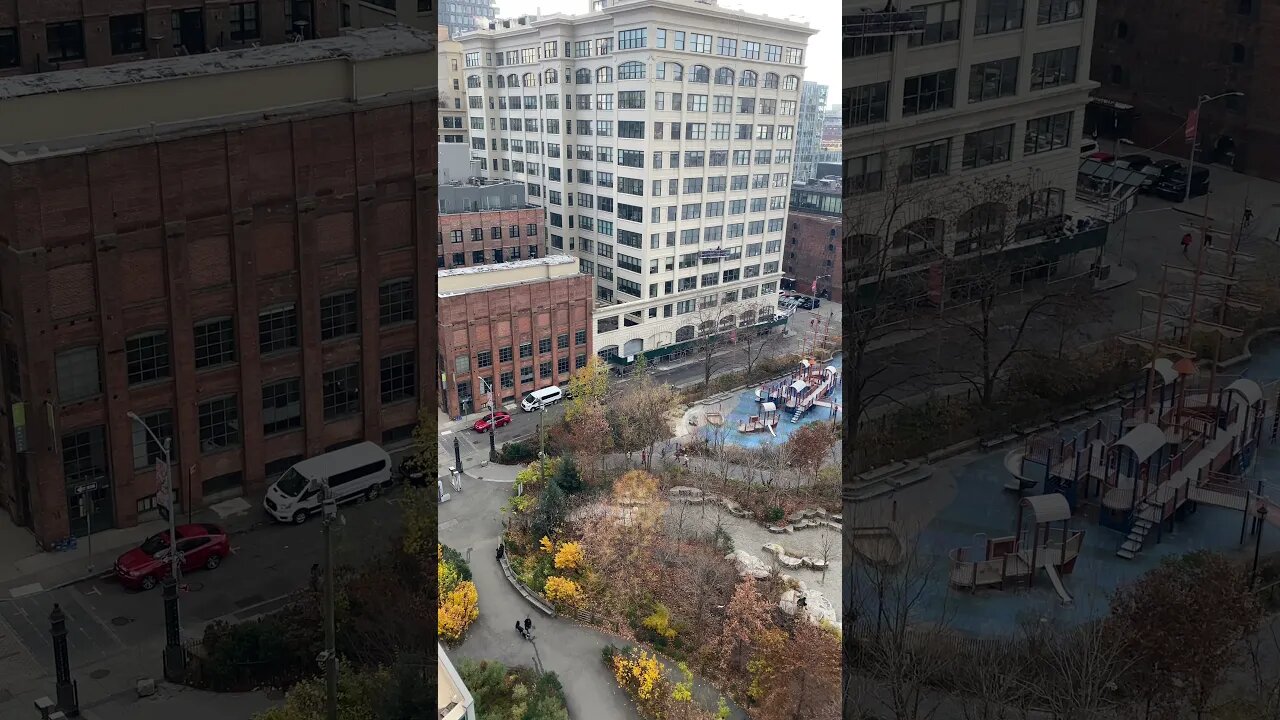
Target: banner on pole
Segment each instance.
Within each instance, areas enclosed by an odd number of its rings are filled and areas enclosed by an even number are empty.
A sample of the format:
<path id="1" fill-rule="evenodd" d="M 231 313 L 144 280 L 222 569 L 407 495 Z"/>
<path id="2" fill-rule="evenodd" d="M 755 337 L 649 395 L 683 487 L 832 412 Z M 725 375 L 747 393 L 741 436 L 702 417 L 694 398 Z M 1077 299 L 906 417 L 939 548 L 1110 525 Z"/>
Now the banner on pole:
<path id="1" fill-rule="evenodd" d="M 1198 110 L 1191 110 L 1188 116 L 1185 129 L 1185 138 L 1187 142 L 1194 143 L 1197 134 L 1198 124 Z"/>
<path id="2" fill-rule="evenodd" d="M 159 459 L 157 459 L 155 465 L 156 487 L 156 505 L 164 511 L 169 513 L 172 509 L 172 495 L 169 466 Z"/>

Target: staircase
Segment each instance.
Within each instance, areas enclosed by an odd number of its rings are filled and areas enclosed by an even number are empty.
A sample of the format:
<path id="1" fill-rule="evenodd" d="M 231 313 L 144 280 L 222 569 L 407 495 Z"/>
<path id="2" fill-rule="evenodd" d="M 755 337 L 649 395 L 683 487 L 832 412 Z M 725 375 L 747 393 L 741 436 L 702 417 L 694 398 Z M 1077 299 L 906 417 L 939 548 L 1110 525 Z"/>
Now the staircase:
<path id="1" fill-rule="evenodd" d="M 1117 556 L 1127 560 L 1134 559 L 1141 551 L 1149 534 L 1159 520 L 1159 508 L 1144 500 L 1135 513 L 1135 517 L 1127 538 L 1116 553 Z"/>
<path id="2" fill-rule="evenodd" d="M 804 413 L 806 408 L 798 406 L 791 420 L 792 423 L 797 423 Z"/>

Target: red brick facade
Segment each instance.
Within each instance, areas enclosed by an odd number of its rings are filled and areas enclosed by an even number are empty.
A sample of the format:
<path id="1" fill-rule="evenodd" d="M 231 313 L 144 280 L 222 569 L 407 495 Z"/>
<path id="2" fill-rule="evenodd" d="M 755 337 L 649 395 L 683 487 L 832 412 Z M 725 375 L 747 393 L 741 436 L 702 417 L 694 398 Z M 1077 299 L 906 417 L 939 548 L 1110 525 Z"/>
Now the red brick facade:
<path id="1" fill-rule="evenodd" d="M 541 208 L 524 208 L 512 210 L 488 211 L 439 215 L 440 233 L 438 239 L 438 268 L 451 268 L 541 257 L 543 253 L 543 212 Z M 497 249 L 502 251 L 500 260 L 494 255 Z M 517 237 L 510 236 L 513 226 L 517 232 Z M 483 259 L 476 258 L 476 253 L 483 253 Z M 495 228 L 499 237 L 494 237 Z"/>
<path id="2" fill-rule="evenodd" d="M 430 393 L 435 372 L 435 275 L 424 248 L 435 227 L 436 107 L 424 101 L 265 122 L 261 125 L 0 166 L 0 354 L 4 355 L 1 396 L 27 402 L 28 454 L 0 453 L 0 501 L 44 543 L 69 534 L 70 510 L 63 470 L 67 439 L 83 428 L 102 433 L 110 509 L 94 525 L 133 526 L 156 488 L 151 468 L 135 469 L 132 424 L 125 414 L 172 410 L 177 491 L 199 507 L 207 492 L 261 492 L 267 466 L 351 440 L 398 440 L 416 422 L 418 401 Z M 101 391 L 77 402 L 60 403 L 55 354 L 80 347 L 97 349 Z M 129 385 L 125 341 L 147 331 L 167 332 L 170 373 L 161 379 Z M 197 407 L 219 396 L 233 396 L 239 417 L 239 441 L 233 447 L 202 453 Z M 300 380 L 301 427 L 264 436 L 262 386 L 291 377 Z M 197 371 L 193 324 L 215 317 L 233 317 L 235 361 Z M 323 416 L 324 371 L 359 362 L 359 395 L 355 413 L 329 421 Z M 356 291 L 359 322 L 355 334 L 320 340 L 320 297 L 341 290 Z M 396 350 L 414 353 L 416 397 L 385 404 L 380 396 L 380 360 Z M 283 304 L 294 306 L 298 340 L 293 348 L 260 355 L 259 311 Z M 412 319 L 380 327 L 380 285 L 395 278 L 413 280 Z M 9 402 L 2 420 L 8 436 Z"/>
<path id="3" fill-rule="evenodd" d="M 787 277 L 796 280 L 795 291 L 807 295 L 811 294 L 814 279 L 819 277 L 817 287 L 820 295 L 827 290 L 832 301 L 839 302 L 841 298 L 842 258 L 841 245 L 841 218 L 829 215 L 804 213 L 793 208 L 789 214 L 785 246 L 786 258 L 783 270 Z"/>
<path id="4" fill-rule="evenodd" d="M 0 57 L 0 75 L 89 67 L 149 58 L 170 57 L 178 53 L 173 25 L 173 12 L 199 10 L 204 49 L 236 49 L 254 44 L 268 45 L 286 42 L 293 29 L 289 24 L 306 14 L 306 5 L 292 0 L 257 0 L 256 5 L 256 35 L 250 33 L 243 39 L 232 39 L 232 4 L 240 5 L 239 0 L 190 0 L 180 3 L 156 0 L 0 0 L 0 31 L 17 30 L 19 67 L 6 69 Z M 49 56 L 48 28 L 50 24 L 80 20 L 83 43 L 83 58 L 51 63 Z M 143 51 L 113 53 L 111 17 L 144 14 Z M 341 0 L 311 0 L 310 20 L 306 26 L 308 38 L 334 37 L 339 33 Z M 298 15 L 289 15 L 296 4 Z M 183 17 L 193 18 L 194 13 Z"/>
<path id="5" fill-rule="evenodd" d="M 478 411 L 485 401 L 478 378 L 494 383 L 498 391 L 494 401 L 499 405 L 517 400 L 529 391 L 555 384 L 566 384 L 573 371 L 585 365 L 592 352 L 591 311 L 593 303 L 593 278 L 588 275 L 577 274 L 566 277 L 539 281 L 439 298 L 439 339 L 445 386 L 440 389 L 439 407 L 452 418 Z M 470 408 L 461 406 L 459 393 L 460 386 L 475 400 Z M 521 346 L 527 344 L 529 357 L 521 357 Z M 482 367 L 484 351 L 489 353 L 489 364 Z M 541 372 L 549 362 L 550 375 Z M 532 370 L 522 375 L 524 367 Z"/>

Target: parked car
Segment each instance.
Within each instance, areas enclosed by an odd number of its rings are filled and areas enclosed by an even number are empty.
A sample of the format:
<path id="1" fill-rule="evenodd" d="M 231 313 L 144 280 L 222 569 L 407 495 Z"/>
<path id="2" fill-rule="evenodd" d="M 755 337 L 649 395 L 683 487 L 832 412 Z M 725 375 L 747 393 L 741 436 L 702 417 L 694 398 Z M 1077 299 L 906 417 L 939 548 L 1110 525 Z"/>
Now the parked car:
<path id="1" fill-rule="evenodd" d="M 1137 171 L 1141 171 L 1147 166 L 1152 164 L 1152 159 L 1148 156 L 1140 154 L 1129 154 L 1120 157 L 1119 161 L 1124 162 L 1132 170 Z"/>
<path id="2" fill-rule="evenodd" d="M 1154 195 L 1175 202 L 1182 202 L 1187 195 L 1187 180 L 1185 172 L 1177 172 L 1163 178 L 1154 186 Z M 1209 169 L 1197 166 L 1193 171 L 1191 177 L 1190 197 L 1196 197 L 1206 194 L 1209 190 Z"/>
<path id="3" fill-rule="evenodd" d="M 171 547 L 169 531 L 165 531 L 148 537 L 141 545 L 119 556 L 114 566 L 115 575 L 124 586 L 133 589 L 150 590 L 170 574 L 171 562 Z M 180 554 L 179 562 L 183 574 L 200 568 L 212 570 L 220 566 L 222 560 L 231 554 L 230 542 L 225 530 L 213 524 L 189 524 L 176 526 L 177 550 Z"/>
<path id="4" fill-rule="evenodd" d="M 1086 156 L 1086 159 L 1093 160 L 1102 163 L 1111 163 L 1115 161 L 1115 156 L 1111 153 L 1103 151 L 1096 151 Z"/>
<path id="5" fill-rule="evenodd" d="M 1184 167 L 1182 163 L 1176 160 L 1170 159 L 1162 159 L 1151 164 L 1160 171 L 1162 179 L 1176 172 L 1183 171 Z"/>
<path id="6" fill-rule="evenodd" d="M 1148 165 L 1143 167 L 1140 171 L 1143 176 L 1142 183 L 1139 188 L 1139 193 L 1144 194 L 1149 194 L 1153 191 L 1155 186 L 1163 177 L 1161 170 L 1153 165 Z"/>
<path id="7" fill-rule="evenodd" d="M 491 426 L 494 428 L 499 428 L 511 422 L 511 415 L 503 411 L 498 411 L 486 415 L 475 421 L 473 425 L 473 430 L 480 433 L 487 432 Z"/>

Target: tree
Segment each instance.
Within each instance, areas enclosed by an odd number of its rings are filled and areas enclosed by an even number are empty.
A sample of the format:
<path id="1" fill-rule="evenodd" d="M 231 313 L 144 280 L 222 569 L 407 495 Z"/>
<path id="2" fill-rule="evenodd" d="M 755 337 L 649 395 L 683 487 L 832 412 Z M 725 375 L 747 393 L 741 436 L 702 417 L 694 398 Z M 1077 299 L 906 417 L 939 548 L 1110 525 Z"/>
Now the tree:
<path id="1" fill-rule="evenodd" d="M 723 674 L 730 677 L 742 678 L 754 656 L 757 645 L 773 627 L 770 615 L 772 608 L 769 602 L 757 591 L 756 580 L 748 576 L 739 582 L 724 614 L 725 620 L 720 635 L 705 646 L 708 659 L 716 663 Z"/>
<path id="2" fill-rule="evenodd" d="M 571 456 L 564 456 L 557 467 L 557 471 L 553 477 L 554 481 L 563 490 L 566 495 L 572 495 L 582 489 L 582 481 L 579 475 L 578 470 Z"/>
<path id="3" fill-rule="evenodd" d="M 410 487 L 405 491 L 401 506 L 403 526 L 402 545 L 405 554 L 418 558 L 429 558 L 430 545 L 436 542 L 438 526 L 438 502 L 434 492 L 423 488 Z"/>
<path id="4" fill-rule="evenodd" d="M 733 327 L 734 317 L 729 311 L 729 306 L 721 303 L 718 294 L 699 299 L 699 308 L 696 315 L 696 334 L 695 351 L 699 358 L 704 373 L 703 386 L 708 388 L 713 372 L 721 367 L 724 358 L 719 353 L 728 343 L 730 336 L 728 331 Z"/>
<path id="5" fill-rule="evenodd" d="M 783 448 L 783 453 L 788 464 L 809 475 L 812 482 L 816 482 L 818 472 L 830 452 L 839 442 L 840 427 L 834 422 L 817 421 L 803 425 L 791 433 Z"/>
<path id="6" fill-rule="evenodd" d="M 437 417 L 433 408 L 425 405 L 420 409 L 418 422 L 412 433 L 412 457 L 414 462 L 422 472 L 429 474 L 433 472 L 432 468 L 438 468 L 438 446 L 439 438 Z"/>
<path id="7" fill-rule="evenodd" d="M 1126 638 L 1103 622 L 1091 622 L 1075 628 L 1064 629 L 1043 621 L 1034 623 L 1025 632 L 1028 639 L 1028 650 L 1037 671 L 1022 675 L 1026 683 L 1025 694 L 1035 700 L 1036 706 L 1053 711 L 1055 717 L 1065 720 L 1087 720 L 1105 716 L 1112 708 L 1119 678 L 1123 678 L 1133 660 L 1126 650 Z"/>
<path id="8" fill-rule="evenodd" d="M 430 704 L 436 700 L 431 695 L 429 684 L 420 668 L 403 668 L 393 672 L 385 668 L 343 670 L 339 675 L 338 690 L 338 720 L 407 720 L 431 716 L 437 710 Z M 315 720 L 325 716 L 326 690 L 323 678 L 304 679 L 286 693 L 284 704 L 256 716 L 256 720 Z"/>
<path id="9" fill-rule="evenodd" d="M 653 451 L 655 444 L 672 437 L 671 414 L 678 406 L 679 398 L 675 390 L 668 384 L 657 384 L 648 376 L 642 376 L 615 404 L 616 424 L 619 432 L 621 448 L 629 454 L 635 450 L 646 449 L 645 469 L 652 469 Z"/>
<path id="10" fill-rule="evenodd" d="M 541 492 L 531 523 L 531 528 L 535 537 L 555 535 L 556 530 L 564 523 L 568 510 L 568 503 L 565 493 L 560 484 L 554 479 L 546 483 Z"/>
<path id="11" fill-rule="evenodd" d="M 572 454 L 581 461 L 583 478 L 590 483 L 596 479 L 600 470 L 599 462 L 612 448 L 613 431 L 608 419 L 604 405 L 599 402 L 591 402 L 579 407 L 572 422 L 568 426 L 565 435 L 565 442 Z"/>
<path id="12" fill-rule="evenodd" d="M 1263 613 L 1256 597 L 1247 587 L 1245 574 L 1225 557 L 1206 551 L 1167 559 L 1136 582 L 1117 591 L 1111 602 L 1110 630 L 1121 635 L 1132 656 L 1131 682 L 1147 705 L 1147 711 L 1171 712 L 1181 705 L 1189 705 L 1201 718 L 1230 670 L 1241 661 L 1244 639 L 1256 631 Z"/>
<path id="13" fill-rule="evenodd" d="M 571 376 L 569 382 L 569 399 L 566 405 L 565 420 L 571 422 L 593 405 L 602 404 L 608 393 L 608 370 L 601 358 L 594 354 L 589 357 L 586 365 Z"/>
<path id="14" fill-rule="evenodd" d="M 839 642 L 834 634 L 798 617 L 794 621 L 789 639 L 776 645 L 769 654 L 773 668 L 771 681 L 763 687 L 764 693 L 760 699 L 761 717 L 765 720 L 840 720 L 842 707 L 840 694 L 841 666 Z"/>
<path id="15" fill-rule="evenodd" d="M 772 319 L 776 313 L 775 309 L 763 303 L 758 303 L 739 311 L 738 324 L 748 323 L 742 332 L 737 333 L 736 342 L 745 362 L 744 369 L 746 377 L 749 379 L 753 370 L 768 349 L 778 344 L 779 335 L 774 334 L 771 327 L 762 331 L 750 325 L 760 322 L 766 317 Z"/>

